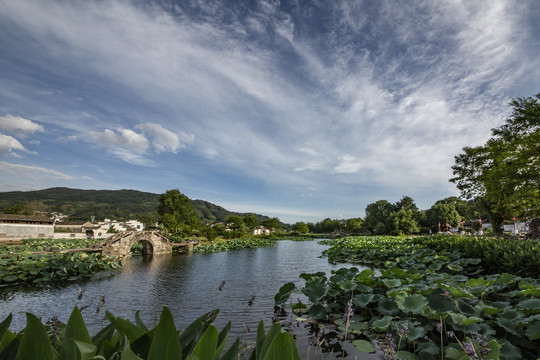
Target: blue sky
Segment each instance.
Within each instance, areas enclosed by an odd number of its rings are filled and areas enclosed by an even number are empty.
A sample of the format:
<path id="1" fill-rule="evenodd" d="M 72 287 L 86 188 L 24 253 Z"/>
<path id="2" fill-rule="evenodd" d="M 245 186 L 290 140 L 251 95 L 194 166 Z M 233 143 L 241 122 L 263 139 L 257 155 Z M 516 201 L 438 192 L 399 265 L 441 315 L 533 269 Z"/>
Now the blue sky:
<path id="1" fill-rule="evenodd" d="M 290 222 L 363 216 L 366 205 L 383 198 L 393 203 L 406 195 L 412 197 L 421 209 L 428 209 L 436 200 L 459 194 L 449 179 L 455 155 L 465 146 L 481 145 L 490 137 L 490 129 L 501 124 L 509 113 L 508 101 L 513 97 L 532 96 L 540 91 L 540 2 L 535 0 L 367 1 L 242 1 L 230 0 L 82 1 L 0 0 L 0 191 L 29 190 L 60 186 L 88 189 L 133 189 L 157 193 L 176 188 L 191 198 L 207 200 L 233 211 L 256 212 Z"/>

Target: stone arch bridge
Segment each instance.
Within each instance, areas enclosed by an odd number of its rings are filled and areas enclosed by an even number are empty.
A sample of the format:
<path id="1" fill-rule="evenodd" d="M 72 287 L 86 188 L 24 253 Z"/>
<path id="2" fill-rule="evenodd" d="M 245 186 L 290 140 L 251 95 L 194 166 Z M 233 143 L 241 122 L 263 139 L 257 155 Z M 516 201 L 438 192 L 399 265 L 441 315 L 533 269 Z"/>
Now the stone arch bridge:
<path id="1" fill-rule="evenodd" d="M 154 231 L 125 231 L 115 235 L 101 245 L 101 252 L 106 255 L 117 256 L 123 256 L 130 255 L 130 251 L 133 245 L 140 241 L 144 247 L 144 253 L 149 254 L 154 254 L 171 253 L 174 246 L 175 247 L 184 247 L 190 250 L 201 242 L 190 242 L 179 244 L 174 244 L 169 241 L 169 239 Z"/>

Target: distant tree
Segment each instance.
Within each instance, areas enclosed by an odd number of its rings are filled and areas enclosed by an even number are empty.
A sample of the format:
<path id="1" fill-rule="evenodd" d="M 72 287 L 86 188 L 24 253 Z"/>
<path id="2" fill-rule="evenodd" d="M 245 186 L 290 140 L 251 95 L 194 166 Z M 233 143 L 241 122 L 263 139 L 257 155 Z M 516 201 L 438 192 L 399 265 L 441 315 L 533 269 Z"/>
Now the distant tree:
<path id="1" fill-rule="evenodd" d="M 411 197 L 405 196 L 402 199 L 394 204 L 394 211 L 390 216 L 391 232 L 396 235 L 413 234 L 420 232 L 419 221 L 419 210 Z"/>
<path id="2" fill-rule="evenodd" d="M 365 211 L 366 215 L 364 219 L 365 228 L 373 234 L 378 235 L 384 234 L 388 234 L 391 232 L 392 228 L 391 216 L 394 211 L 394 206 L 386 200 L 380 200 L 374 203 L 368 204 Z"/>
<path id="3" fill-rule="evenodd" d="M 349 233 L 358 233 L 362 232 L 364 224 L 364 220 L 362 218 L 358 217 L 359 218 L 350 218 L 345 221 L 345 228 L 344 230 Z"/>
<path id="4" fill-rule="evenodd" d="M 280 223 L 279 218 L 275 217 L 267 219 L 265 219 L 262 223 L 263 226 L 269 229 L 278 230 L 280 229 Z"/>
<path id="5" fill-rule="evenodd" d="M 475 213 L 474 204 L 468 201 L 459 198 L 454 196 L 448 197 L 441 200 L 436 201 L 435 204 L 449 204 L 453 205 L 459 214 L 463 219 L 470 220 L 478 217 L 478 213 Z"/>
<path id="6" fill-rule="evenodd" d="M 438 231 L 440 223 L 441 230 L 446 230 L 446 223 L 448 223 L 450 227 L 456 228 L 460 225 L 461 217 L 455 208 L 453 204 L 434 204 L 430 209 L 426 211 L 426 215 L 429 226 L 431 230 Z"/>
<path id="7" fill-rule="evenodd" d="M 241 216 L 237 215 L 231 215 L 227 218 L 226 222 L 229 228 L 234 231 L 241 231 L 245 227 L 243 218 Z"/>
<path id="8" fill-rule="evenodd" d="M 251 230 L 252 230 L 258 227 L 259 226 L 259 222 L 256 216 L 253 213 L 249 213 L 245 215 L 243 219 L 243 222 L 248 229 Z"/>
<path id="9" fill-rule="evenodd" d="M 300 234 L 304 234 L 309 232 L 309 227 L 303 222 L 298 222 L 293 225 L 293 231 Z"/>
<path id="10" fill-rule="evenodd" d="M 449 181 L 454 182 L 465 199 L 482 198 L 492 217 L 492 224 L 501 220 L 516 217 L 523 218 L 540 216 L 540 159 L 540 93 L 534 97 L 518 98 L 513 100 L 510 105 L 513 109 L 512 113 L 502 126 L 492 129 L 492 137 L 483 146 L 463 148 L 463 153 L 455 157 L 455 165 L 451 167 L 455 176 Z"/>
<path id="11" fill-rule="evenodd" d="M 160 222 L 162 222 L 170 232 L 181 234 L 182 236 L 189 235 L 201 228 L 200 222 L 194 210 L 191 202 L 189 198 L 181 193 L 177 188 L 173 190 L 169 190 L 165 193 L 160 195 L 159 199 L 159 203 L 156 210 L 160 218 Z"/>
<path id="12" fill-rule="evenodd" d="M 419 224 L 417 220 L 418 214 L 412 210 L 403 208 L 402 208 L 397 211 L 395 211 L 391 214 L 390 219 L 392 230 L 392 234 L 397 235 L 412 234 L 417 234 L 420 230 Z"/>
<path id="13" fill-rule="evenodd" d="M 137 215 L 136 220 L 144 224 L 145 227 L 154 227 L 156 223 L 158 220 L 155 216 L 148 214 L 142 214 L 138 216 Z"/>
<path id="14" fill-rule="evenodd" d="M 13 207 L 4 209 L 3 212 L 7 214 L 25 215 L 30 216 L 48 216 L 49 214 L 48 210 L 48 206 L 43 203 L 43 201 L 28 201 L 21 205 L 21 204 L 14 205 Z"/>

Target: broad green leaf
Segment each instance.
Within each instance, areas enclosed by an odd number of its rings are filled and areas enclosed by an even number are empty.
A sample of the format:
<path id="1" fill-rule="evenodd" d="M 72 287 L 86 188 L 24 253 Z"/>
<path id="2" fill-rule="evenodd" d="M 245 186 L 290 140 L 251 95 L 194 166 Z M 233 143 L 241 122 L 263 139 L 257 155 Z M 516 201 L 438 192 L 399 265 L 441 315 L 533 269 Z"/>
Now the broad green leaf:
<path id="1" fill-rule="evenodd" d="M 352 343 L 356 349 L 362 352 L 372 353 L 375 352 L 375 348 L 374 347 L 369 341 L 365 340 L 354 340 Z"/>
<path id="2" fill-rule="evenodd" d="M 526 327 L 528 328 L 525 330 L 525 333 L 530 340 L 536 340 L 540 339 L 540 321 L 537 320 L 535 321 Z"/>
<path id="3" fill-rule="evenodd" d="M 129 345 L 129 341 L 126 340 L 125 343 L 124 347 L 121 354 L 120 360 L 143 360 L 143 359 L 137 356 L 131 349 Z"/>
<path id="4" fill-rule="evenodd" d="M 111 339 L 115 331 L 114 322 L 108 325 L 92 337 L 92 343 L 100 348 L 106 339 L 107 340 Z"/>
<path id="5" fill-rule="evenodd" d="M 311 317 L 315 319 L 323 319 L 326 314 L 326 310 L 323 306 L 319 304 L 315 304 L 308 309 L 307 314 Z"/>
<path id="6" fill-rule="evenodd" d="M 384 331 L 389 327 L 392 320 L 392 316 L 387 316 L 389 315 L 385 316 L 381 319 L 377 319 L 373 320 L 372 325 L 371 323 L 372 328 L 376 331 Z"/>
<path id="7" fill-rule="evenodd" d="M 61 358 L 67 360 L 76 360 L 80 358 L 80 354 L 78 348 L 75 343 L 75 340 L 87 343 L 91 343 L 92 341 L 78 307 L 75 307 L 72 312 L 66 326 L 62 340 L 62 345 L 60 353 Z"/>
<path id="8" fill-rule="evenodd" d="M 504 318 L 499 317 L 498 319 L 497 317 L 497 324 L 503 328 L 509 333 L 510 333 L 519 337 L 522 337 L 523 335 L 521 331 L 521 330 L 516 327 L 516 323 L 514 321 Z"/>
<path id="9" fill-rule="evenodd" d="M 0 340 L 3 339 L 5 332 L 8 330 L 12 320 L 12 314 L 10 313 L 0 324 Z"/>
<path id="10" fill-rule="evenodd" d="M 53 354 L 51 344 L 48 338 L 45 328 L 39 319 L 34 314 L 26 313 L 27 324 L 19 346 L 15 360 L 53 360 Z"/>
<path id="11" fill-rule="evenodd" d="M 274 339 L 269 347 L 267 351 L 262 359 L 267 360 L 299 359 L 299 355 L 294 342 L 291 336 L 287 333 L 279 333 Z"/>
<path id="12" fill-rule="evenodd" d="M 382 279 L 382 281 L 385 285 L 386 287 L 391 288 L 398 287 L 402 284 L 400 279 Z"/>
<path id="13" fill-rule="evenodd" d="M 281 329 L 280 325 L 277 323 L 272 325 L 270 329 L 266 335 L 263 342 L 260 353 L 257 353 L 257 359 L 264 359 L 266 355 L 266 353 L 270 347 L 275 338 L 281 333 Z"/>
<path id="14" fill-rule="evenodd" d="M 427 305 L 428 307 L 428 300 L 422 295 L 413 295 L 409 296 L 401 294 L 396 296 L 395 300 L 399 309 L 405 312 L 410 312 L 414 314 L 418 314 L 422 312 Z"/>
<path id="15" fill-rule="evenodd" d="M 225 327 L 220 332 L 218 336 L 217 348 L 216 352 L 217 356 L 219 356 L 223 350 L 226 344 L 232 323 L 229 321 Z"/>
<path id="16" fill-rule="evenodd" d="M 427 343 L 422 343 L 418 345 L 417 350 L 418 357 L 421 359 L 430 359 L 435 357 L 436 356 L 440 355 L 440 347 L 433 342 L 425 342 Z"/>
<path id="17" fill-rule="evenodd" d="M 452 320 L 455 324 L 460 325 L 465 327 L 469 326 L 474 323 L 478 322 L 483 321 L 483 319 L 475 316 L 469 317 L 465 316 L 465 315 L 457 313 L 450 313 Z"/>
<path id="18" fill-rule="evenodd" d="M 16 339 L 18 344 L 20 342 L 20 338 L 17 337 L 17 335 L 13 333 L 8 330 L 6 330 L 3 337 L 0 340 L 0 355 L 2 354 L 4 350 L 12 341 Z M 0 356 L 0 358 L 1 359 L 2 357 Z"/>
<path id="19" fill-rule="evenodd" d="M 220 359 L 221 360 L 237 360 L 240 343 L 240 339 L 238 337 L 235 342 L 232 345 L 223 355 Z M 253 350 L 254 353 L 257 350 Z"/>
<path id="20" fill-rule="evenodd" d="M 191 323 L 185 330 L 181 332 L 179 338 L 184 357 L 185 356 L 190 353 L 195 346 L 195 340 L 200 336 L 201 336 L 209 324 L 213 322 L 217 316 L 220 310 L 214 310 L 203 315 Z"/>
<path id="21" fill-rule="evenodd" d="M 148 360 L 174 360 L 182 358 L 182 351 L 177 331 L 170 310 L 164 306 L 161 315 L 159 322 L 156 328 L 153 340 L 148 355 Z"/>
<path id="22" fill-rule="evenodd" d="M 147 332 L 139 327 L 133 324 L 128 320 L 117 317 L 114 325 L 117 330 L 128 338 L 130 343 L 134 341 L 141 336 Z"/>
<path id="23" fill-rule="evenodd" d="M 275 296 L 274 299 L 276 307 L 277 306 L 279 306 L 285 303 L 289 300 L 290 295 L 292 292 L 296 287 L 294 283 L 290 282 L 288 282 L 280 288 L 278 292 Z"/>
<path id="24" fill-rule="evenodd" d="M 97 346 L 93 344 L 89 343 L 82 342 L 77 340 L 74 340 L 80 354 L 80 360 L 87 360 L 94 356 L 95 355 L 97 350 Z"/>
<path id="25" fill-rule="evenodd" d="M 523 301 L 522 301 L 516 305 L 516 308 L 523 310 L 528 313 L 540 313 L 540 298 L 533 298 L 535 299 L 531 299 Z"/>
<path id="26" fill-rule="evenodd" d="M 446 359 L 453 360 L 457 360 L 461 359 L 463 356 L 467 356 L 466 355 L 465 351 L 452 347 L 447 347 L 444 352 L 445 358 Z"/>
<path id="27" fill-rule="evenodd" d="M 149 330 L 141 319 L 139 314 L 140 312 L 141 311 L 137 311 L 135 314 L 135 318 L 136 324 L 139 328 L 145 332 L 148 332 Z"/>
<path id="28" fill-rule="evenodd" d="M 499 360 L 500 349 L 501 347 L 497 340 L 494 339 L 488 342 L 488 348 L 491 349 L 491 352 L 487 357 L 488 360 Z"/>
<path id="29" fill-rule="evenodd" d="M 339 284 L 341 290 L 348 292 L 350 292 L 356 289 L 357 285 L 355 281 L 347 279 L 338 283 L 338 286 Z"/>
<path id="30" fill-rule="evenodd" d="M 393 316 L 399 314 L 400 311 L 396 302 L 394 299 L 385 297 L 379 301 L 377 308 L 380 314 L 385 315 L 389 315 Z"/>
<path id="31" fill-rule="evenodd" d="M 216 352 L 218 340 L 218 333 L 217 329 L 214 325 L 210 325 L 201 337 L 198 342 L 190 356 L 187 360 L 213 360 L 220 356 Z"/>
<path id="32" fill-rule="evenodd" d="M 323 284 L 317 283 L 315 284 L 306 284 L 306 288 L 302 288 L 302 292 L 306 295 L 307 295 L 310 301 L 315 304 L 319 302 L 328 292 L 329 288 L 329 286 Z"/>
<path id="33" fill-rule="evenodd" d="M 521 350 L 517 347 L 513 345 L 508 341 L 505 339 L 500 339 L 499 342 L 500 348 L 499 352 L 500 356 L 500 359 L 506 360 L 523 359 L 522 355 Z"/>
<path id="34" fill-rule="evenodd" d="M 397 356 L 399 359 L 408 360 L 415 360 L 417 359 L 416 355 L 408 351 L 401 350 L 397 352 Z"/>
<path id="35" fill-rule="evenodd" d="M 442 294 L 431 294 L 425 296 L 428 301 L 428 306 L 435 311 L 440 314 L 454 312 L 457 310 L 455 304 L 449 297 Z"/>
<path id="36" fill-rule="evenodd" d="M 353 304 L 359 307 L 363 307 L 362 308 L 366 307 L 368 303 L 372 301 L 374 299 L 374 295 L 372 294 L 362 293 L 364 294 L 355 295 L 353 299 Z"/>

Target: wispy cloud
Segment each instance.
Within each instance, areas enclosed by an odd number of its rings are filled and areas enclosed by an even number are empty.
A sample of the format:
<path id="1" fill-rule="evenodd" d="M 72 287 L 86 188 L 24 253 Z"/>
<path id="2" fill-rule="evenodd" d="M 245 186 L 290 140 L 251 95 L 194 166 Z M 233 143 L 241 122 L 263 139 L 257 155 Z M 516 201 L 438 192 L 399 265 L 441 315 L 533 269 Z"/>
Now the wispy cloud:
<path id="1" fill-rule="evenodd" d="M 0 161 L 0 166 L 2 169 L 3 177 L 7 174 L 15 175 L 27 180 L 33 180 L 38 179 L 41 177 L 47 177 L 48 179 L 67 180 L 72 180 L 73 177 L 58 171 L 46 168 L 35 166 L 30 166 L 10 163 L 8 162 Z"/>
<path id="2" fill-rule="evenodd" d="M 44 129 L 41 125 L 29 120 L 18 116 L 6 115 L 4 116 L 0 116 L 0 131 L 3 131 L 9 133 L 25 134 L 32 133 L 39 131 L 44 131 Z"/>
<path id="3" fill-rule="evenodd" d="M 400 193 L 421 197 L 425 203 L 456 191 L 448 181 L 454 156 L 465 146 L 483 143 L 507 114 L 507 100 L 512 96 L 526 96 L 523 83 L 537 84 L 540 76 L 535 60 L 540 54 L 536 34 L 539 26 L 528 16 L 536 6 L 533 1 L 489 0 L 482 1 L 410 2 L 397 7 L 393 1 L 361 2 L 348 1 L 284 3 L 264 1 L 231 4 L 225 8 L 219 1 L 161 3 L 116 0 L 75 2 L 0 1 L 0 20 L 18 34 L 16 39 L 7 34 L 0 37 L 13 51 L 2 55 L 18 74 L 25 72 L 22 64 L 31 68 L 23 78 L 17 79 L 0 89 L 0 95 L 12 115 L 0 118 L 0 131 L 10 135 L 0 139 L 0 152 L 5 155 L 23 151 L 25 143 L 9 129 L 23 135 L 53 132 L 61 144 L 69 139 L 90 143 L 92 151 L 101 151 L 128 164 L 160 167 L 160 159 L 173 159 L 182 171 L 172 172 L 167 181 L 176 181 L 181 173 L 184 181 L 199 182 L 210 169 L 217 178 L 232 178 L 235 184 L 222 181 L 220 191 L 261 187 L 276 192 L 306 194 L 309 187 L 315 189 L 301 199 L 315 202 L 322 193 L 325 200 L 363 208 L 379 195 Z M 27 59 L 39 50 L 42 55 L 38 64 Z M 199 177 L 189 178 L 187 167 Z"/>

